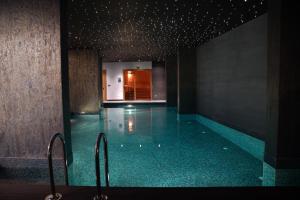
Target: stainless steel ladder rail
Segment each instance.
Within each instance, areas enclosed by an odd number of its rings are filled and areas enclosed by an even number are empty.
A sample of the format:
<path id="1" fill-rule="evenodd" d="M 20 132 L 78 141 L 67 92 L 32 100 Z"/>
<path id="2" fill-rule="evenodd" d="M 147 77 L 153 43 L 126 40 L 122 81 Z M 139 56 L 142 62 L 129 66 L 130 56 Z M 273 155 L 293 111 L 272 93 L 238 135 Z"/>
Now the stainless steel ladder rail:
<path id="1" fill-rule="evenodd" d="M 68 187 L 69 186 L 68 175 L 67 162 L 67 158 L 65 146 L 65 143 L 63 135 L 60 133 L 55 133 L 57 134 L 53 135 L 49 143 L 47 152 L 49 169 L 50 180 L 51 194 L 50 194 L 47 196 L 46 196 L 45 200 L 61 200 L 62 198 L 62 194 L 58 193 L 56 193 L 56 191 L 54 179 L 53 168 L 52 157 L 53 145 L 57 138 L 58 139 L 61 141 L 63 149 L 64 168 L 65 178 L 65 183 Z"/>
<path id="2" fill-rule="evenodd" d="M 104 151 L 104 159 L 105 175 L 106 187 L 109 188 L 109 177 L 108 158 L 108 150 L 107 139 L 104 133 L 100 133 L 97 138 L 97 140 L 95 146 L 95 163 L 96 179 L 97 191 L 97 195 L 93 197 L 93 200 L 107 200 L 108 198 L 107 196 L 102 193 L 101 185 L 100 168 L 99 150 L 101 141 L 103 140 L 104 146 L 103 145 Z"/>

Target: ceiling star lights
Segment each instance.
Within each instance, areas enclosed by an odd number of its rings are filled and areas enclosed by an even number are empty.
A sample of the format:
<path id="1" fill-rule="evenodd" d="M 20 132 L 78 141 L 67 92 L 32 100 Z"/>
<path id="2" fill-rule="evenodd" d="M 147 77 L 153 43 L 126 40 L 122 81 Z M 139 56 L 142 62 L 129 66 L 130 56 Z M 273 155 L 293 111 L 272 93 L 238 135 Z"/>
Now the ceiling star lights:
<path id="1" fill-rule="evenodd" d="M 195 47 L 202 44 L 255 18 L 265 13 L 267 9 L 267 0 L 158 0 L 69 0 L 68 7 L 68 20 L 69 48 L 89 48 L 98 50 L 104 61 L 110 61 L 163 60 L 167 56 L 176 54 L 178 47 Z"/>

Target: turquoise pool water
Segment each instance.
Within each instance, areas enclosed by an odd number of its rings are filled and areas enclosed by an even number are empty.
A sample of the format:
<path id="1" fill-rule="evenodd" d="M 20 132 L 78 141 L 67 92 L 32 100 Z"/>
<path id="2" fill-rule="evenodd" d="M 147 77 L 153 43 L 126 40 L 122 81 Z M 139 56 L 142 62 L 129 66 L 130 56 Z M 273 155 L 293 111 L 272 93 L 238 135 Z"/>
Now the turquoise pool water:
<path id="1" fill-rule="evenodd" d="M 98 133 L 102 131 L 106 133 L 108 139 L 110 179 L 111 186 L 126 187 L 205 187 L 238 186 L 262 186 L 263 162 L 231 142 L 195 120 L 191 119 L 186 119 L 178 117 L 175 109 L 163 107 L 154 107 L 142 108 L 126 107 L 124 108 L 109 108 L 103 109 L 100 115 L 82 115 L 74 116 L 72 120 L 72 143 L 74 160 L 70 168 L 70 175 L 71 184 L 85 186 L 95 185 L 94 152 L 94 146 Z"/>

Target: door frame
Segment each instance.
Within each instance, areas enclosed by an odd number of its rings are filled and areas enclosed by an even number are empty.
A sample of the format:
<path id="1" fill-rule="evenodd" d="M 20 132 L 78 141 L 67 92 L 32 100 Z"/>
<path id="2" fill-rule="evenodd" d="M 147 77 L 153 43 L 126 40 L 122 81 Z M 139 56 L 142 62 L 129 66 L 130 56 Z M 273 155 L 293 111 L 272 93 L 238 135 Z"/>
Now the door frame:
<path id="1" fill-rule="evenodd" d="M 104 69 L 102 71 L 102 95 L 103 101 L 107 101 L 107 71 L 108 70 Z"/>

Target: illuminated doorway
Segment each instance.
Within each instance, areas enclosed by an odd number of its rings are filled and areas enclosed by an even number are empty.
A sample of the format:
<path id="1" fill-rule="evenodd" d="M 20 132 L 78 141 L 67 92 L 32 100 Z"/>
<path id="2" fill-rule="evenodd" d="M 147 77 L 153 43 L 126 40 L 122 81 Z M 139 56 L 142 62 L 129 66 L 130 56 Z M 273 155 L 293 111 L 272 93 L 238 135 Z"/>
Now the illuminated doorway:
<path id="1" fill-rule="evenodd" d="M 123 75 L 124 73 L 124 100 L 151 100 L 152 98 L 152 73 L 151 69 L 146 69 L 144 70 L 124 70 Z"/>

